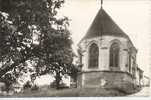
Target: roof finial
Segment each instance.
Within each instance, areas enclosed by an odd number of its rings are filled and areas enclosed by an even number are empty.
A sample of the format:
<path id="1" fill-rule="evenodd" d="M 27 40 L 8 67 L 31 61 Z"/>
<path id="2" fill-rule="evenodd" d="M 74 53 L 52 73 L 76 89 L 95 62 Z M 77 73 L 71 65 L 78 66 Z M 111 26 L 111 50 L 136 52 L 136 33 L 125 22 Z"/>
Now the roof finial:
<path id="1" fill-rule="evenodd" d="M 101 9 L 103 5 L 103 0 L 101 0 Z"/>

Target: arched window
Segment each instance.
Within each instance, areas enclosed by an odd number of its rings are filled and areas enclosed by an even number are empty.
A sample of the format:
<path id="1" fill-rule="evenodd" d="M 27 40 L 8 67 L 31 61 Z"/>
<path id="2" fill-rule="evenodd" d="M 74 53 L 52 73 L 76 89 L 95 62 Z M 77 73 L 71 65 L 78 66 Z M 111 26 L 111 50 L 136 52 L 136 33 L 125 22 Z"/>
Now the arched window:
<path id="1" fill-rule="evenodd" d="M 118 43 L 113 43 L 110 48 L 110 67 L 118 67 L 119 65 L 119 51 L 120 49 Z"/>
<path id="2" fill-rule="evenodd" d="M 99 54 L 99 50 L 98 46 L 94 43 L 92 44 L 91 45 L 89 49 L 89 63 L 88 67 L 91 68 L 97 68 L 98 66 L 98 60 Z"/>

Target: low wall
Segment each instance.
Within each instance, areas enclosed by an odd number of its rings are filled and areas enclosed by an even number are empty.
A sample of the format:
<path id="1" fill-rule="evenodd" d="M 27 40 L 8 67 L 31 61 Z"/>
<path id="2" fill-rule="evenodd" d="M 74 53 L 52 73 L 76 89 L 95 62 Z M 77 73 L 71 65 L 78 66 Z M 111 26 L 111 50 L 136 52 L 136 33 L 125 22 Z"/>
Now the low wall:
<path id="1" fill-rule="evenodd" d="M 117 89 L 124 92 L 128 93 L 132 93 L 136 86 L 135 85 L 132 77 L 129 73 L 125 72 L 115 71 L 93 71 L 89 72 L 83 72 L 79 73 L 78 80 L 78 87 L 87 88 L 87 87 L 90 88 L 90 87 L 95 88 L 99 88 L 97 87 L 104 88 L 110 88 Z"/>

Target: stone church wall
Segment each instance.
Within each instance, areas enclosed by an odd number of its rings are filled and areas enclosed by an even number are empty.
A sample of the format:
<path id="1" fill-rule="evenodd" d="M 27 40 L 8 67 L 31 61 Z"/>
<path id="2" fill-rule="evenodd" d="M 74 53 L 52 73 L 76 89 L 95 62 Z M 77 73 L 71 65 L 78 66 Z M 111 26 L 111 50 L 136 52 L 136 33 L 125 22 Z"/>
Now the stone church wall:
<path id="1" fill-rule="evenodd" d="M 89 72 L 84 72 L 80 74 L 79 73 L 79 77 L 80 77 L 82 78 L 78 78 L 78 82 L 79 80 L 78 85 L 79 87 L 88 88 L 106 88 L 115 89 L 128 93 L 134 92 L 133 91 L 135 87 L 134 83 L 133 85 L 133 80 L 130 74 L 129 74 L 125 72 L 122 72 L 118 71 L 120 72 L 115 71 L 117 72 L 111 71 L 93 71 Z"/>
<path id="2" fill-rule="evenodd" d="M 82 62 L 83 66 L 81 71 L 82 71 L 78 76 L 78 86 L 81 87 L 88 87 L 88 88 L 92 87 L 109 88 L 114 88 L 128 93 L 135 92 L 133 91 L 136 86 L 136 83 L 134 83 L 134 79 L 131 72 L 129 72 L 128 60 L 129 58 L 128 54 L 129 50 L 129 46 L 132 46 L 132 44 L 130 44 L 129 40 L 125 38 L 112 36 L 101 36 L 103 37 L 98 37 L 85 40 L 84 41 L 80 43 L 80 46 L 84 52 Z M 89 46 L 94 43 L 97 44 L 99 48 L 99 64 L 98 68 L 91 68 L 93 69 L 88 68 L 89 56 Z M 114 42 L 118 43 L 120 47 L 119 62 L 119 66 L 115 67 L 110 67 L 109 64 L 110 47 Z M 135 56 L 137 52 L 133 52 L 133 56 Z"/>
<path id="3" fill-rule="evenodd" d="M 80 47 L 81 47 L 83 51 L 86 51 L 83 54 L 82 64 L 85 65 L 82 68 L 82 70 L 87 71 L 94 70 L 92 71 L 97 70 L 110 70 L 109 63 L 109 53 L 110 47 L 113 42 L 118 42 L 120 45 L 120 55 L 119 68 L 120 66 L 119 70 L 127 72 L 128 70 L 128 65 L 127 67 L 128 61 L 128 54 L 126 50 L 128 49 L 127 45 L 127 41 L 129 40 L 126 39 L 121 37 L 107 36 L 101 36 L 103 37 L 99 37 L 86 40 L 80 43 Z M 89 56 L 89 46 L 93 43 L 94 43 L 98 45 L 99 49 L 99 65 L 98 69 L 90 69 L 88 68 Z"/>

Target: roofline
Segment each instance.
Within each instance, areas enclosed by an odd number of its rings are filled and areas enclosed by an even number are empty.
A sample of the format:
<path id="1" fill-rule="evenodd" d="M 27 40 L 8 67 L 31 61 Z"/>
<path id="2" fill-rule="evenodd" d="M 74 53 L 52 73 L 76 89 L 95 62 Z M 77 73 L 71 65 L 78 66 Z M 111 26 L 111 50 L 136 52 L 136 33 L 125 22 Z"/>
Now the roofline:
<path id="1" fill-rule="evenodd" d="M 132 46 L 135 50 L 137 54 L 138 51 L 134 45 L 130 38 L 123 30 L 123 29 L 120 28 L 118 24 L 113 20 L 111 16 L 107 14 L 107 15 L 113 22 L 117 27 L 119 27 L 119 28 L 123 33 L 121 34 L 125 34 L 123 36 L 115 35 L 109 35 L 105 34 L 107 35 L 102 34 L 98 37 L 107 36 L 113 36 L 120 37 L 124 37 L 128 39 L 132 45 Z M 87 38 L 85 39 L 85 38 L 87 34 L 89 31 L 89 30 L 93 24 L 93 22 L 92 22 L 87 31 L 85 36 L 79 41 L 78 46 L 79 46 L 80 44 L 84 39 L 86 40 L 89 39 L 91 38 Z M 94 18 L 95 19 L 96 18 L 98 13 L 99 13 L 101 9 L 104 10 L 103 7 L 101 7 Z M 92 38 L 94 38 L 93 36 Z M 105 11 L 105 13 L 106 13 L 106 12 Z M 93 21 L 94 21 L 94 20 L 93 19 Z M 113 33 L 114 33 L 114 32 L 113 31 Z"/>
<path id="2" fill-rule="evenodd" d="M 132 42 L 128 35 L 125 36 L 127 37 L 121 36 L 117 36 L 115 37 L 120 37 L 127 38 L 130 42 L 132 44 L 132 48 L 133 46 L 137 52 L 138 51 Z M 84 39 L 84 38 L 83 38 L 78 42 L 78 46 Z M 103 35 L 99 37 L 106 36 L 116 36 L 114 35 Z M 85 40 L 91 39 L 92 38 L 88 38 L 86 39 Z M 95 38 L 97 37 L 92 37 Z"/>
<path id="3" fill-rule="evenodd" d="M 135 50 L 137 54 L 138 50 L 137 48 L 136 50 L 136 48 L 131 40 L 129 36 L 127 36 L 127 37 L 132 45 L 132 46 Z"/>

